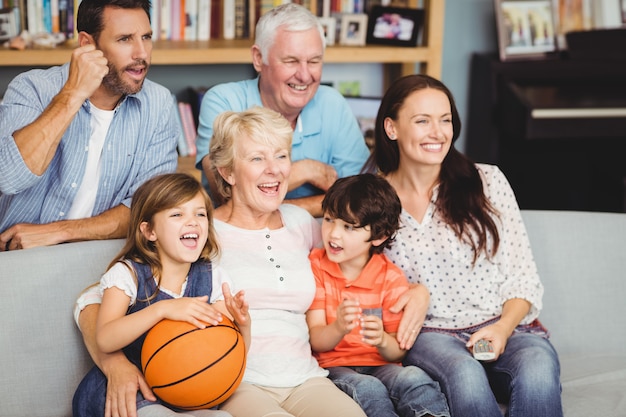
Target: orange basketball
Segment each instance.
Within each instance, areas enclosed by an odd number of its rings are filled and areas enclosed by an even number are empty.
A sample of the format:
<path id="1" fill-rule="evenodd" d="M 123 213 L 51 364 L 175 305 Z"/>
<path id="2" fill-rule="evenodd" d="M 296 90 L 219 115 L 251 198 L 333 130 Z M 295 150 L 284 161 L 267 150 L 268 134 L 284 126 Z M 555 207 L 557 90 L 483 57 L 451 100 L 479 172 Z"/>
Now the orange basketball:
<path id="1" fill-rule="evenodd" d="M 144 375 L 153 392 L 163 401 L 178 408 L 189 410 L 210 408 L 224 402 L 239 386 L 245 370 L 246 356 L 243 338 L 237 326 L 224 316 L 222 322 L 216 326 L 210 326 L 200 329 L 186 322 L 164 319 L 149 331 L 142 346 L 141 362 Z"/>

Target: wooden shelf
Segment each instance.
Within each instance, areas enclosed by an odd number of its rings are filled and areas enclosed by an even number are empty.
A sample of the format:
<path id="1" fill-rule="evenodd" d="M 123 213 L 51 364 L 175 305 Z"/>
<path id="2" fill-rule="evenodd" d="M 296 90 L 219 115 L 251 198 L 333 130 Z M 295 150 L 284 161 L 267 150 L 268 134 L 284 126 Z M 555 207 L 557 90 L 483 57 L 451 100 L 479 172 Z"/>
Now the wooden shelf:
<path id="1" fill-rule="evenodd" d="M 159 65 L 227 64 L 251 64 L 251 50 L 252 42 L 247 40 L 233 41 L 214 40 L 204 42 L 162 41 L 155 42 L 152 57 L 152 64 Z M 369 46 L 331 46 L 326 49 L 325 56 L 325 63 L 390 63 L 419 62 L 428 61 L 430 53 L 429 49 L 424 47 L 411 48 L 367 45 Z M 0 66 L 24 66 L 28 65 L 41 66 L 59 65 L 69 61 L 73 46 L 61 46 L 51 50 L 37 49 L 20 51 L 12 50 L 0 50 Z"/>
<path id="2" fill-rule="evenodd" d="M 325 63 L 367 63 L 400 64 L 400 76 L 415 72 L 414 67 L 417 62 L 425 65 L 424 72 L 438 78 L 441 74 L 441 55 L 445 4 L 444 0 L 423 0 L 426 13 L 424 35 L 426 47 L 397 47 L 369 45 L 365 46 L 329 46 L 325 54 Z M 251 60 L 250 50 L 252 40 L 228 40 L 216 39 L 208 41 L 155 41 L 152 56 L 152 65 L 190 65 L 213 64 L 250 64 Z M 53 49 L 32 49 L 23 51 L 9 50 L 0 50 L 0 66 L 39 66 L 43 67 L 62 64 L 69 61 L 74 45 L 60 47 Z"/>

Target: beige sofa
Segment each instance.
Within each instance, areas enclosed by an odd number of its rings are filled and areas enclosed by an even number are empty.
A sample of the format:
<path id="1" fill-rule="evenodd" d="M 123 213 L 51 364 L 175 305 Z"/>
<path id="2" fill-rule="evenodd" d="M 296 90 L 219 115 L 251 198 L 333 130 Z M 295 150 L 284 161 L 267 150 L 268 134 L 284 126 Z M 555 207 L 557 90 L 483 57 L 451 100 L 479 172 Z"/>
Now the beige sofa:
<path id="1" fill-rule="evenodd" d="M 553 342 L 560 354 L 562 365 L 563 398 L 566 417 L 604 416 L 609 417 L 626 416 L 626 214 L 543 211 L 524 211 L 523 215 L 533 247 L 536 261 L 545 286 L 544 309 L 540 318 L 551 331 Z M 122 244 L 122 240 L 111 240 L 65 244 L 52 247 L 0 253 L 0 417 L 66 417 L 71 415 L 71 400 L 77 384 L 92 365 L 72 318 L 73 302 L 81 290 L 98 278 Z"/>

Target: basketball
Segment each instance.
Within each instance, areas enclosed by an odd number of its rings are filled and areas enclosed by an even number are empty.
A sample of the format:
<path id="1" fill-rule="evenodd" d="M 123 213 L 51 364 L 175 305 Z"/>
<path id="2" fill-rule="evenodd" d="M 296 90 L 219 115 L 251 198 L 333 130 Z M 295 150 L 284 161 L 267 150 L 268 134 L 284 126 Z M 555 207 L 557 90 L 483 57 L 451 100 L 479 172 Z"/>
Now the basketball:
<path id="1" fill-rule="evenodd" d="M 142 370 L 146 380 L 156 396 L 168 404 L 181 409 L 188 410 L 211 408 L 225 401 L 239 385 L 244 373 L 246 361 L 246 354 L 243 338 L 237 326 L 224 315 L 222 321 L 216 326 L 208 326 L 203 329 L 198 328 L 190 323 L 165 319 L 154 326 L 147 334 L 142 348 L 141 359 Z"/>

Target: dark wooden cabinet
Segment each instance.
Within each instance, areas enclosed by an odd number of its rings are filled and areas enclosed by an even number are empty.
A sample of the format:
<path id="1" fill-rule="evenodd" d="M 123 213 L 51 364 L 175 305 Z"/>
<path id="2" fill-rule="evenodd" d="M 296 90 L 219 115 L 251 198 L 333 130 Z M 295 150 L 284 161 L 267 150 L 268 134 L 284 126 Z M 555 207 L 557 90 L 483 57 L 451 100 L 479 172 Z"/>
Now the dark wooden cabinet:
<path id="1" fill-rule="evenodd" d="M 500 62 L 495 55 L 477 54 L 472 58 L 469 112 L 466 132 L 467 154 L 476 161 L 497 164 L 507 176 L 523 209 L 551 209 L 626 212 L 626 62 L 559 58 L 541 60 Z"/>

